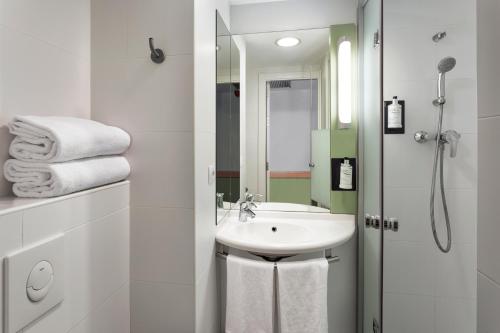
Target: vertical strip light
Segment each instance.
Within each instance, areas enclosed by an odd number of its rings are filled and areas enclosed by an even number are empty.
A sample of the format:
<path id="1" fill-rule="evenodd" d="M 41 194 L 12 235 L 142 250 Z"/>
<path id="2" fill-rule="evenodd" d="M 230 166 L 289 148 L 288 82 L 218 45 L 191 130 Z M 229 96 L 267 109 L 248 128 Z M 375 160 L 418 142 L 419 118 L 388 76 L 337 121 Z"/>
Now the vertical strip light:
<path id="1" fill-rule="evenodd" d="M 349 128 L 352 122 L 352 61 L 351 42 L 343 37 L 338 44 L 337 80 L 338 92 L 338 112 L 339 128 Z"/>

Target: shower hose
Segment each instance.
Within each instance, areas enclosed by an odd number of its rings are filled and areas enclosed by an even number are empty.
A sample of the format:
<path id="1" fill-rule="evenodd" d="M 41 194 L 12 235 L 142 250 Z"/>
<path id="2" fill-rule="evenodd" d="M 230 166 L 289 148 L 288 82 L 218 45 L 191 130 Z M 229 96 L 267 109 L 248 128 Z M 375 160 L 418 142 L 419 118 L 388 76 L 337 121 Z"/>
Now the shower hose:
<path id="1" fill-rule="evenodd" d="M 432 231 L 436 243 L 439 249 L 444 253 L 448 253 L 451 248 L 451 229 L 444 185 L 443 167 L 445 144 L 441 137 L 443 110 L 444 107 L 441 103 L 440 107 L 436 143 L 436 147 L 434 157 L 430 201 L 430 214 Z M 442 202 L 446 224 L 447 234 L 447 244 L 445 248 L 441 242 L 437 233 L 435 217 L 435 193 L 436 181 L 437 165 L 439 161 L 440 189 Z"/>

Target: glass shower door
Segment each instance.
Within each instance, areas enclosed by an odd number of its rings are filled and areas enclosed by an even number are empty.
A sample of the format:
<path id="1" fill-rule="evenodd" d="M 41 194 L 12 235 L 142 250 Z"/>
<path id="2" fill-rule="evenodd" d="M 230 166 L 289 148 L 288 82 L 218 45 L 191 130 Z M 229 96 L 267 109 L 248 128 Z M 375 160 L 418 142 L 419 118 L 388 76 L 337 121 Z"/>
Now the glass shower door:
<path id="1" fill-rule="evenodd" d="M 382 318 L 382 293 L 381 289 L 382 283 L 382 231 L 380 219 L 382 215 L 382 180 L 381 173 L 382 167 L 381 87 L 381 47 L 380 43 L 381 19 L 381 0 L 367 0 L 363 7 L 363 36 L 362 51 L 363 58 L 362 115 L 361 119 L 362 123 L 361 140 L 363 149 L 362 153 L 363 173 L 363 204 L 360 208 L 360 253 L 362 257 L 360 271 L 363 300 L 360 300 L 362 317 L 362 327 L 364 333 L 372 332 L 377 333 L 381 332 Z"/>

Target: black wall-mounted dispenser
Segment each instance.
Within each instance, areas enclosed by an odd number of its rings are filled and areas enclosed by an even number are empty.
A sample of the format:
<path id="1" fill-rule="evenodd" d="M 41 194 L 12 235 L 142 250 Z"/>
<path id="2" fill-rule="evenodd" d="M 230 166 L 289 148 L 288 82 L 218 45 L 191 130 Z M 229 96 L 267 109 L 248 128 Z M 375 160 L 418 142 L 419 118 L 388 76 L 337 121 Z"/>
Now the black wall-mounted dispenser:
<path id="1" fill-rule="evenodd" d="M 392 101 L 384 101 L 384 134 L 405 134 L 405 100 L 398 100 L 398 96 L 394 96 Z"/>
<path id="2" fill-rule="evenodd" d="M 356 173 L 357 167 L 356 158 L 351 158 L 346 157 L 342 158 L 331 158 L 331 183 L 332 181 L 331 187 L 332 191 L 356 191 L 357 183 L 357 178 L 356 180 L 357 171 Z M 346 171 L 352 171 L 351 180 L 351 188 L 344 188 L 340 185 L 343 181 L 341 176 L 344 170 L 344 176 Z M 347 164 L 344 163 L 348 160 L 348 165 L 353 169 L 348 170 Z M 342 170 L 344 165 L 346 169 Z"/>

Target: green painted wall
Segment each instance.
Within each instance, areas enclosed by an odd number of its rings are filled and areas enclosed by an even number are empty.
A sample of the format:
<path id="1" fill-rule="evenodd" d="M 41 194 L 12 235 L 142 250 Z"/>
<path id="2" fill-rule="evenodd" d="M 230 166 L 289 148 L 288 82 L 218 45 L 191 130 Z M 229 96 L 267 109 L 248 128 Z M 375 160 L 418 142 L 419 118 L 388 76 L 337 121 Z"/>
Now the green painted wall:
<path id="1" fill-rule="evenodd" d="M 270 178 L 270 202 L 286 202 L 293 203 L 304 204 L 311 205 L 311 194 L 310 196 L 311 183 L 310 179 L 302 178 Z"/>
<path id="2" fill-rule="evenodd" d="M 356 92 L 359 91 L 356 78 L 358 77 L 357 72 L 357 29 L 355 24 L 331 25 L 330 33 L 331 79 L 332 77 L 331 92 L 331 158 L 353 157 L 357 157 L 358 135 L 358 114 Z M 353 79 L 354 77 L 352 90 L 353 94 L 353 104 L 352 123 L 350 127 L 340 129 L 338 125 L 337 116 L 337 47 L 339 39 L 344 37 L 348 38 L 351 42 L 352 48 Z M 357 199 L 358 195 L 357 191 L 331 191 L 331 209 L 333 213 L 357 214 Z"/>

